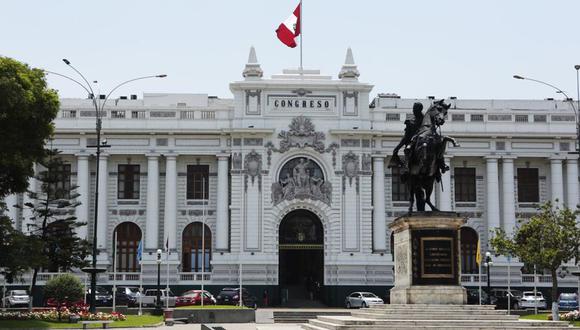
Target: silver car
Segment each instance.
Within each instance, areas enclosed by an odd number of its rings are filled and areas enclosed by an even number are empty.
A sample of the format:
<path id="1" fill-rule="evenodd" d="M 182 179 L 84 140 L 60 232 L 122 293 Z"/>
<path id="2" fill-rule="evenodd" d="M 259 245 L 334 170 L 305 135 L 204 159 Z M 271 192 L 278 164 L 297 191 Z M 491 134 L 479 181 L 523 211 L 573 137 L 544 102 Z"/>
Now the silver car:
<path id="1" fill-rule="evenodd" d="M 6 296 L 3 298 L 4 306 L 10 308 L 10 307 L 19 306 L 28 306 L 29 302 L 30 302 L 30 298 L 26 291 L 24 290 L 12 290 L 8 291 Z"/>
<path id="2" fill-rule="evenodd" d="M 533 291 L 524 291 L 522 297 L 519 302 L 519 307 L 523 309 L 528 308 L 532 308 L 545 309 L 547 308 L 547 304 L 541 292 L 537 291 L 535 297 Z"/>
<path id="3" fill-rule="evenodd" d="M 376 304 L 384 304 L 384 301 L 373 293 L 369 292 L 354 292 L 346 297 L 345 304 L 346 308 L 351 308 L 356 307 L 365 308 L 371 305 Z"/>

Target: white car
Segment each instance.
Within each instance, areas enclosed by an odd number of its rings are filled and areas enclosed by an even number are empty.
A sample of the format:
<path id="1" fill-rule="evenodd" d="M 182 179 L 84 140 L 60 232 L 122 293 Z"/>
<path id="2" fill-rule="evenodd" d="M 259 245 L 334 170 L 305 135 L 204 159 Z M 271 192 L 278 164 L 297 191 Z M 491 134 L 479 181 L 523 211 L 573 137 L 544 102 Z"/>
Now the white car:
<path id="1" fill-rule="evenodd" d="M 157 290 L 155 289 L 147 289 L 144 296 L 137 298 L 142 300 L 142 306 L 148 306 L 152 307 L 156 306 L 156 302 Z M 175 307 L 176 300 L 175 296 L 171 290 L 169 290 L 168 295 L 166 290 L 162 288 L 160 295 L 161 307 L 165 307 L 168 302 L 169 307 Z M 137 300 L 137 304 L 138 302 L 140 300 Z"/>
<path id="2" fill-rule="evenodd" d="M 28 306 L 30 301 L 30 297 L 29 296 L 25 290 L 11 290 L 9 291 L 8 291 L 6 296 L 3 298 L 4 306 L 10 308 L 10 307 L 19 306 Z"/>
<path id="3" fill-rule="evenodd" d="M 534 308 L 545 309 L 547 308 L 547 304 L 541 292 L 537 291 L 535 297 L 533 291 L 524 291 L 522 297 L 519 302 L 519 307 L 522 308 Z"/>
<path id="4" fill-rule="evenodd" d="M 346 297 L 345 304 L 346 308 L 360 307 L 363 308 L 369 307 L 370 305 L 377 304 L 384 304 L 384 301 L 373 293 L 367 292 L 354 292 Z"/>

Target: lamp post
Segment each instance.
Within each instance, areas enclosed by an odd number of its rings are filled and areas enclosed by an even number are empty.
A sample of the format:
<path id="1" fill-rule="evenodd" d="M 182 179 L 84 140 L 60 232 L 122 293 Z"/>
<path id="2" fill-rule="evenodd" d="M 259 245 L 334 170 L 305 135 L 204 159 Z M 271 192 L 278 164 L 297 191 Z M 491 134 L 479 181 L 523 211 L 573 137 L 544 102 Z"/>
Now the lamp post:
<path id="1" fill-rule="evenodd" d="M 96 148 L 96 159 L 97 163 L 95 175 L 95 191 L 94 214 L 93 228 L 92 249 L 92 260 L 91 267 L 84 268 L 83 271 L 91 275 L 90 292 L 90 305 L 89 312 L 94 314 L 96 311 L 95 297 L 97 274 L 107 271 L 102 268 L 97 268 L 97 237 L 99 189 L 100 160 L 101 148 L 107 148 L 111 146 L 106 144 L 106 140 L 101 141 L 102 116 L 106 103 L 113 92 L 125 84 L 138 80 L 153 78 L 164 78 L 168 75 L 163 74 L 159 75 L 152 75 L 135 78 L 123 82 L 114 87 L 106 96 L 102 103 L 97 103 L 94 92 L 91 85 L 82 73 L 74 67 L 68 59 L 63 59 L 63 62 L 76 72 L 82 79 L 84 83 L 77 80 L 66 75 L 46 70 L 45 72 L 65 78 L 74 82 L 85 90 L 91 99 L 95 109 L 96 123 L 96 141 L 95 145 L 86 145 L 90 148 Z"/>
<path id="2" fill-rule="evenodd" d="M 491 257 L 491 252 L 487 251 L 485 257 L 485 261 L 484 266 L 486 267 L 487 277 L 487 284 L 488 304 L 491 304 L 491 295 L 490 276 L 490 268 L 493 264 Z"/>
<path id="3" fill-rule="evenodd" d="M 573 99 L 568 97 L 568 96 L 564 91 L 557 87 L 553 85 L 540 80 L 530 78 L 519 75 L 513 75 L 513 79 L 523 80 L 527 80 L 539 83 L 550 87 L 556 90 L 556 92 L 564 95 L 566 99 L 570 104 L 574 112 L 576 128 L 576 153 L 580 152 L 580 124 L 578 116 L 578 111 L 580 108 L 580 100 L 577 100 L 578 102 L 578 107 L 574 104 Z M 578 72 L 580 69 L 580 65 L 575 65 L 574 67 L 577 73 L 577 86 L 578 98 L 580 99 L 580 95 L 579 78 Z"/>
<path id="4" fill-rule="evenodd" d="M 162 314 L 161 301 L 160 296 L 161 298 L 161 290 L 160 275 L 161 259 L 162 251 L 161 249 L 157 249 L 157 281 L 156 302 L 156 306 L 155 311 L 157 316 Z"/>

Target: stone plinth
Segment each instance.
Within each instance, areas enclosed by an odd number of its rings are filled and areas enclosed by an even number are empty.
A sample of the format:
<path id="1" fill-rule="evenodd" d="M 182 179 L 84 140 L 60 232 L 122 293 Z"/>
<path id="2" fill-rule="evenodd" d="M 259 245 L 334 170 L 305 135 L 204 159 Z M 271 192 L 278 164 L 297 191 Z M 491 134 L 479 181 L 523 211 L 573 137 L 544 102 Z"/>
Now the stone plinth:
<path id="1" fill-rule="evenodd" d="M 465 304 L 467 299 L 465 290 L 460 284 L 460 249 L 459 228 L 466 222 L 465 218 L 454 212 L 417 212 L 412 214 L 397 218 L 389 225 L 394 234 L 395 286 L 390 292 L 390 299 L 392 304 Z"/>

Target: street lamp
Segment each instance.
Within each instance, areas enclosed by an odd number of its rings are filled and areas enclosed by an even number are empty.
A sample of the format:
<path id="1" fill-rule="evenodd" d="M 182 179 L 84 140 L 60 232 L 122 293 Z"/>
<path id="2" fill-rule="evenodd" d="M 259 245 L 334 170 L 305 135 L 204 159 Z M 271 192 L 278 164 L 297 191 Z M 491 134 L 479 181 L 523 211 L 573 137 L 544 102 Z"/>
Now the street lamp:
<path id="1" fill-rule="evenodd" d="M 160 298 L 161 294 L 160 273 L 160 269 L 162 260 L 161 259 L 162 251 L 161 249 L 157 249 L 157 261 L 156 259 L 157 265 L 157 282 L 156 303 L 156 310 L 155 308 L 156 315 L 162 315 L 161 300 Z M 167 300 L 167 295 L 166 298 Z"/>
<path id="2" fill-rule="evenodd" d="M 486 267 L 487 277 L 487 288 L 488 300 L 488 304 L 491 304 L 491 296 L 490 277 L 490 268 L 493 264 L 491 257 L 491 252 L 487 251 L 485 255 L 485 261 L 484 266 Z"/>
<path id="3" fill-rule="evenodd" d="M 164 78 L 168 76 L 164 74 L 144 76 L 128 80 L 121 83 L 114 87 L 106 96 L 102 103 L 97 103 L 96 97 L 91 85 L 82 73 L 75 68 L 67 58 L 62 61 L 71 68 L 81 77 L 85 84 L 69 76 L 58 73 L 45 70 L 45 72 L 65 78 L 74 82 L 80 86 L 89 94 L 96 112 L 96 141 L 95 145 L 86 145 L 90 148 L 96 148 L 96 155 L 97 163 L 95 177 L 95 191 L 94 214 L 93 228 L 92 251 L 92 261 L 91 266 L 83 269 L 84 272 L 91 274 L 90 301 L 90 306 L 89 311 L 94 314 L 96 311 L 95 299 L 97 274 L 107 271 L 102 268 L 97 268 L 97 255 L 98 251 L 97 246 L 98 204 L 99 198 L 99 180 L 101 148 L 107 148 L 111 146 L 106 144 L 106 140 L 101 141 L 102 116 L 106 103 L 113 92 L 125 84 L 138 80 L 153 78 Z"/>
<path id="4" fill-rule="evenodd" d="M 550 87 L 556 90 L 556 92 L 564 95 L 567 101 L 569 101 L 572 108 L 574 112 L 576 127 L 576 152 L 580 152 L 580 124 L 578 116 L 578 111 L 580 108 L 580 92 L 578 71 L 580 70 L 580 65 L 575 65 L 574 67 L 577 72 L 577 83 L 578 99 L 579 97 L 578 103 L 578 107 L 574 104 L 573 99 L 568 97 L 568 96 L 564 91 L 557 87 L 553 85 L 540 80 L 530 78 L 519 75 L 513 75 L 513 79 L 523 80 L 527 80 L 536 82 Z"/>

